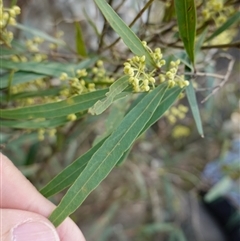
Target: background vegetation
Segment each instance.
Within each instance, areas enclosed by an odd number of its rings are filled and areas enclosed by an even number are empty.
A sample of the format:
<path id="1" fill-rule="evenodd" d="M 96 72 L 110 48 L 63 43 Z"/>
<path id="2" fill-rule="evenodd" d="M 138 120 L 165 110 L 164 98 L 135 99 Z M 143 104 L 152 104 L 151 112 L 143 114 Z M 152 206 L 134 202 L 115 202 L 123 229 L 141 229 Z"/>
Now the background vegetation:
<path id="1" fill-rule="evenodd" d="M 239 138 L 239 45 L 238 30 L 240 15 L 237 1 L 190 1 L 110 1 L 93 1 L 57 2 L 33 1 L 7 1 L 1 8 L 1 65 L 0 94 L 1 148 L 42 193 L 57 204 L 63 200 L 50 219 L 56 226 L 69 214 L 82 229 L 88 240 L 221 240 L 221 235 L 199 202 L 198 191 L 212 188 L 202 180 L 202 172 L 207 163 L 217 158 L 222 158 L 230 148 L 231 140 Z M 229 177 L 233 183 L 239 178 L 239 169 L 228 164 L 224 178 Z M 69 192 L 64 190 L 71 185 Z"/>

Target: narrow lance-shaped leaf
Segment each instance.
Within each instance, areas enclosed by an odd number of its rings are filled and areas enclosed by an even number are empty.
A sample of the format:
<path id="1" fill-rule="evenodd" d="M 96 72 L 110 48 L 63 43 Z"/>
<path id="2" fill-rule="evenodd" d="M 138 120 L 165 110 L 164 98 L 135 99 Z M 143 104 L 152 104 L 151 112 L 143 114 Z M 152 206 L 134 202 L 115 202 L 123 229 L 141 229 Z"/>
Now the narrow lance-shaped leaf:
<path id="1" fill-rule="evenodd" d="M 86 49 L 82 33 L 81 26 L 79 22 L 75 22 L 75 33 L 76 31 L 75 35 L 76 47 L 77 53 L 81 56 L 86 57 L 87 55 Z"/>
<path id="2" fill-rule="evenodd" d="M 130 147 L 141 131 L 149 120 L 159 104 L 160 103 L 166 89 L 166 85 L 161 85 L 147 95 L 132 110 L 128 113 L 119 126 L 95 153 L 84 170 L 65 195 L 58 206 L 49 217 L 50 221 L 57 227 L 65 218 L 76 210 L 90 193 L 93 190 L 99 185 L 102 180 L 106 177 L 116 164 L 120 158 Z"/>
<path id="3" fill-rule="evenodd" d="M 1 126 L 4 127 L 8 127 L 22 129 L 29 129 L 48 128 L 55 128 L 63 125 L 68 123 L 69 121 L 66 117 L 66 116 L 62 117 L 58 117 L 58 118 L 44 120 L 38 119 L 28 121 L 12 120 L 5 120 L 1 119 Z M 83 115 L 87 113 L 86 110 L 84 114 L 76 114 L 77 118 L 76 120 L 82 117 Z"/>
<path id="4" fill-rule="evenodd" d="M 203 32 L 200 34 L 195 46 L 195 54 L 198 55 L 204 42 L 205 41 L 208 30 L 208 28 L 205 28 Z"/>
<path id="5" fill-rule="evenodd" d="M 30 33 L 34 36 L 37 36 L 43 38 L 43 39 L 48 41 L 54 43 L 64 46 L 66 45 L 64 41 L 53 37 L 49 35 L 44 32 L 41 31 L 34 28 L 31 28 L 23 25 L 19 23 L 17 23 L 17 24 L 13 26 L 19 29 Z"/>
<path id="6" fill-rule="evenodd" d="M 42 118 L 53 118 L 62 116 L 66 116 L 69 114 L 80 112 L 86 110 L 96 103 L 100 99 L 104 98 L 107 89 L 102 89 L 104 90 L 100 90 L 84 94 L 74 97 L 58 102 L 45 104 L 19 108 L 4 110 L 5 109 L 0 109 L 1 118 L 18 119 Z"/>
<path id="7" fill-rule="evenodd" d="M 112 103 L 114 101 L 114 97 L 119 94 L 124 90 L 126 89 L 129 84 L 129 80 L 128 82 L 129 77 L 127 76 L 123 76 L 117 80 L 110 86 L 109 90 L 110 91 L 106 93 L 106 98 L 105 98 L 102 100 L 97 101 L 94 105 L 94 106 L 89 109 L 89 113 L 90 113 L 93 115 L 98 115 L 105 111 Z"/>
<path id="8" fill-rule="evenodd" d="M 176 0 L 174 1 L 175 5 L 175 9 L 177 17 L 177 21 L 180 35 L 184 45 L 186 51 L 192 63 L 194 64 L 195 55 L 194 54 L 195 49 L 194 44 L 195 46 L 196 26 L 196 13 L 195 0 Z"/>
<path id="9" fill-rule="evenodd" d="M 8 69 L 12 70 L 13 69 L 30 72 L 34 73 L 43 74 L 50 76 L 54 76 L 59 77 L 63 71 L 64 72 L 65 72 L 71 76 L 75 70 L 89 67 L 91 65 L 95 62 L 97 58 L 90 58 L 92 59 L 87 59 L 77 64 L 74 64 L 70 63 L 70 64 L 55 62 L 41 62 L 43 63 L 35 62 L 14 62 L 10 60 L 2 59 L 1 60 L 1 68 Z"/>
<path id="10" fill-rule="evenodd" d="M 77 178 L 84 169 L 87 164 L 96 150 L 98 150 L 103 143 L 107 139 L 105 138 L 99 142 L 86 153 L 82 156 L 75 160 L 72 164 L 67 167 L 59 174 L 44 187 L 40 191 L 45 197 L 49 197 L 53 195 L 58 193 L 74 183 Z M 151 118 L 146 124 L 142 130 L 140 135 L 159 119 L 170 107 L 176 100 L 182 91 L 179 87 L 175 87 L 166 91 L 166 93 L 163 98 L 160 104 L 155 111 Z M 118 161 L 117 165 L 119 165 L 123 162 L 127 155 L 128 149 L 123 156 Z"/>
<path id="11" fill-rule="evenodd" d="M 213 186 L 205 196 L 204 199 L 207 202 L 211 202 L 227 193 L 230 189 L 233 183 L 232 179 L 228 176 L 224 177 L 218 182 L 218 183 Z"/>
<path id="12" fill-rule="evenodd" d="M 100 38 L 101 34 L 100 34 L 95 22 L 93 20 L 87 13 L 86 9 L 84 8 L 83 7 L 83 12 L 84 16 L 86 19 L 89 25 L 92 27 L 95 34 L 98 39 Z"/>
<path id="13" fill-rule="evenodd" d="M 40 74 L 27 72 L 17 71 L 19 72 L 15 72 L 12 81 L 12 86 L 18 84 L 20 84 L 36 80 L 42 78 L 46 77 L 46 75 L 44 74 Z M 0 89 L 2 88 L 6 88 L 8 86 L 8 82 L 9 74 L 5 74 L 7 75 L 1 76 L 1 82 Z"/>
<path id="14" fill-rule="evenodd" d="M 154 62 L 151 56 L 147 50 L 145 48 L 138 37 L 136 35 L 124 22 L 111 7 L 105 0 L 94 0 L 97 5 L 108 22 L 111 26 L 122 39 L 128 48 L 136 55 L 141 56 L 145 55 L 146 59 L 148 65 L 150 65 L 154 66 Z"/>
<path id="15" fill-rule="evenodd" d="M 204 137 L 203 129 L 202 124 L 201 118 L 200 114 L 196 97 L 196 94 L 193 86 L 192 81 L 189 81 L 189 86 L 187 86 L 186 91 L 188 101 L 194 118 L 197 128 L 198 131 L 202 138 L 203 137 Z M 189 77 L 190 76 L 185 76 L 185 78 Z"/>
<path id="16" fill-rule="evenodd" d="M 205 40 L 208 41 L 214 38 L 226 30 L 230 28 L 229 27 L 235 23 L 239 22 L 240 18 L 240 12 L 237 12 L 231 17 L 221 26 L 210 36 Z"/>
<path id="17" fill-rule="evenodd" d="M 11 98 L 13 100 L 27 98 L 41 97 L 48 96 L 56 96 L 62 89 L 63 88 L 56 87 L 55 88 L 43 89 L 44 90 L 30 91 L 22 92 L 15 94 L 12 95 Z"/>
<path id="18" fill-rule="evenodd" d="M 55 177 L 44 187 L 40 190 L 41 194 L 45 196 L 45 197 L 49 197 L 63 190 L 67 187 L 71 185 L 77 179 L 80 174 L 84 169 L 89 161 L 92 157 L 95 152 L 99 149 L 106 139 L 107 138 L 105 138 L 94 146 L 88 151 L 84 154 L 78 158 L 71 164 Z"/>
<path id="19" fill-rule="evenodd" d="M 159 105 L 154 113 L 150 119 L 146 124 L 143 129 L 141 133 L 148 129 L 151 126 L 159 119 L 160 119 L 163 115 L 174 103 L 177 99 L 179 95 L 179 94 L 184 90 L 179 87 L 173 87 L 175 88 L 168 89 L 165 94 L 162 100 L 160 105 Z"/>

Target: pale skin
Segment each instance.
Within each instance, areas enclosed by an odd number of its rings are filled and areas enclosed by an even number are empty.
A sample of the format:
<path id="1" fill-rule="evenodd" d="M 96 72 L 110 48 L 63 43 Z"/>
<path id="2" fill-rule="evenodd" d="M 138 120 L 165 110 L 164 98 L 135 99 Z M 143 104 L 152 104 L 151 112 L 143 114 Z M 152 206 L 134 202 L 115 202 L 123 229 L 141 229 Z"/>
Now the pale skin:
<path id="1" fill-rule="evenodd" d="M 0 241 L 11 241 L 13 240 L 11 236 L 13 228 L 22 223 L 31 220 L 31 222 L 42 222 L 47 225 L 55 231 L 56 231 L 56 236 L 59 236 L 59 241 L 86 241 L 82 234 L 80 230 L 72 220 L 68 217 L 56 230 L 47 218 L 55 208 L 55 205 L 48 200 L 40 194 L 37 190 L 22 174 L 13 164 L 7 157 L 0 153 Z"/>

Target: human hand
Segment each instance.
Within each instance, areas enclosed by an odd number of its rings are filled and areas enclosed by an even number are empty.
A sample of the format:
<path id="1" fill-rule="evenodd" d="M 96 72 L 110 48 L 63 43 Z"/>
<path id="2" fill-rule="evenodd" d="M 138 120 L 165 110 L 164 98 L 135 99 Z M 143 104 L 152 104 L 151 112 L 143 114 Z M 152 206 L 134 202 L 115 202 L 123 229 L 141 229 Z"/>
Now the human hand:
<path id="1" fill-rule="evenodd" d="M 85 240 L 81 232 L 74 222 L 69 217 L 56 229 L 47 218 L 55 208 L 55 205 L 53 204 L 39 193 L 35 188 L 21 173 L 12 163 L 8 158 L 0 153 L 0 240 L 3 241 L 85 241 Z"/>

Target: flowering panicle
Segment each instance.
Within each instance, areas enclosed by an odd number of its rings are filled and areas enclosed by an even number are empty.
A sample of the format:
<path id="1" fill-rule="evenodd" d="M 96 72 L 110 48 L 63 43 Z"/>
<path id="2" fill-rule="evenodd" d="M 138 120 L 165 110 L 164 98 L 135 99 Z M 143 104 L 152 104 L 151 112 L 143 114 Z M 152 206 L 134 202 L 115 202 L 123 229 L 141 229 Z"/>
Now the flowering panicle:
<path id="1" fill-rule="evenodd" d="M 224 4 L 223 0 L 209 0 L 211 1 L 206 1 L 206 2 L 203 6 L 201 13 L 202 13 L 202 20 L 200 17 L 200 24 L 202 24 L 206 21 L 213 20 L 215 23 L 217 27 L 219 27 L 224 23 L 227 21 L 227 20 L 235 11 L 234 7 L 230 5 L 224 6 Z"/>
<path id="2" fill-rule="evenodd" d="M 177 120 L 178 119 L 184 119 L 186 115 L 186 114 L 188 111 L 188 107 L 181 104 L 180 105 L 171 107 L 168 111 L 165 112 L 165 115 L 167 119 L 170 122 L 168 123 L 175 124 Z"/>
<path id="3" fill-rule="evenodd" d="M 39 141 L 43 141 L 45 138 L 45 134 L 49 134 L 47 135 L 51 138 L 55 137 L 57 130 L 55 128 L 49 129 L 40 128 L 40 130 L 39 128 L 37 132 L 38 134 L 38 139 Z"/>
<path id="4" fill-rule="evenodd" d="M 5 44 L 9 46 L 13 38 L 13 34 L 11 31 L 7 30 L 7 26 L 10 25 L 15 25 L 16 23 L 16 16 L 20 14 L 21 10 L 17 5 L 13 6 L 10 8 L 4 8 L 3 5 L 2 0 L 0 0 L 0 44 Z"/>
<path id="5" fill-rule="evenodd" d="M 94 83 L 98 84 L 99 83 L 105 83 L 110 84 L 114 82 L 114 78 L 108 76 L 108 75 L 105 68 L 104 67 L 103 62 L 102 60 L 98 60 L 95 67 L 92 70 L 92 78 L 94 82 Z"/>
<path id="6" fill-rule="evenodd" d="M 154 61 L 156 68 L 150 71 L 146 65 L 146 60 L 145 56 L 135 56 L 130 59 L 124 63 L 124 73 L 129 76 L 129 82 L 132 86 L 135 92 L 141 92 L 148 91 L 152 88 L 154 88 L 156 80 L 157 80 L 161 83 L 167 80 L 168 82 L 169 88 L 174 87 L 176 84 L 182 88 L 188 85 L 189 83 L 188 81 L 184 80 L 183 76 L 177 76 L 178 65 L 180 64 L 180 60 L 170 62 L 171 68 L 166 73 L 156 76 L 156 72 L 163 66 L 166 64 L 162 54 L 160 48 L 157 48 L 153 51 L 148 47 L 146 42 L 144 40 L 142 43 L 144 47 L 148 50 L 151 56 Z"/>
<path id="7" fill-rule="evenodd" d="M 88 87 L 87 89 L 86 83 L 84 79 L 88 74 L 86 70 L 86 69 L 77 70 L 75 76 L 73 77 L 68 76 L 68 74 L 66 73 L 62 73 L 59 78 L 60 80 L 64 82 L 67 81 L 67 82 L 64 88 L 60 91 L 60 95 L 64 98 L 68 98 L 77 95 L 87 92 L 88 92 Z"/>

